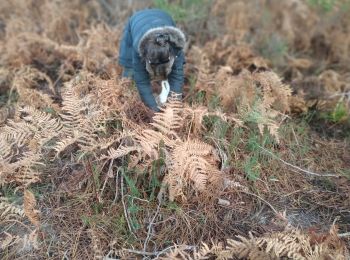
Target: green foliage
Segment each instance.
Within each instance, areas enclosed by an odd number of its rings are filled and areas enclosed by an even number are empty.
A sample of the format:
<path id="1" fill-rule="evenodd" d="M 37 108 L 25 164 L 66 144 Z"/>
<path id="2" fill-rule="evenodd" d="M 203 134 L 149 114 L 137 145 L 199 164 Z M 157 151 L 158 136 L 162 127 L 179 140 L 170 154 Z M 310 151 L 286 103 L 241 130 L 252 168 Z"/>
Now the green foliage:
<path id="1" fill-rule="evenodd" d="M 94 184 L 97 189 L 100 189 L 101 184 L 100 177 L 101 173 L 97 166 L 97 165 L 94 164 L 92 167 L 93 174 L 93 178 Z"/>
<path id="2" fill-rule="evenodd" d="M 237 128 L 232 128 L 231 132 L 231 136 L 229 146 L 230 155 L 238 145 L 243 142 L 242 137 L 243 139 L 244 129 L 236 127 Z"/>
<path id="3" fill-rule="evenodd" d="M 212 96 L 209 101 L 208 104 L 209 109 L 214 110 L 220 107 L 221 103 L 220 104 L 221 99 L 220 101 L 220 96 L 217 94 L 216 94 Z"/>
<path id="4" fill-rule="evenodd" d="M 124 173 L 124 171 L 122 171 L 122 174 L 126 182 L 128 187 L 129 187 L 129 190 L 132 196 L 136 197 L 140 197 L 140 193 L 136 185 L 136 181 L 134 181 L 131 177 Z"/>
<path id="5" fill-rule="evenodd" d="M 102 213 L 103 207 L 104 205 L 102 203 L 96 202 L 92 204 L 92 208 L 95 214 L 98 214 Z"/>
<path id="6" fill-rule="evenodd" d="M 200 91 L 196 93 L 194 97 L 194 103 L 201 104 L 203 104 L 204 103 L 206 94 L 205 91 Z"/>
<path id="7" fill-rule="evenodd" d="M 258 161 L 258 157 L 255 155 L 251 156 L 248 156 L 245 161 L 244 164 L 244 172 L 245 172 L 248 179 L 252 181 L 256 181 L 260 176 L 260 169 Z"/>
<path id="8" fill-rule="evenodd" d="M 187 22 L 203 18 L 206 16 L 206 10 L 208 5 L 207 4 L 211 1 L 207 0 L 180 0 L 175 3 L 169 0 L 152 0 L 155 7 L 166 11 L 171 14 L 176 22 Z"/>
<path id="9" fill-rule="evenodd" d="M 338 123 L 343 121 L 349 118 L 349 112 L 344 102 L 339 102 L 333 110 L 327 117 L 328 119 L 329 120 L 334 123 Z"/>
<path id="10" fill-rule="evenodd" d="M 266 58 L 270 60 L 275 67 L 281 66 L 286 63 L 285 62 L 285 55 L 288 51 L 288 46 L 286 41 L 278 34 L 273 33 L 275 34 L 269 35 L 267 34 L 263 36 L 262 43 L 258 46 L 258 50 L 261 55 Z"/>

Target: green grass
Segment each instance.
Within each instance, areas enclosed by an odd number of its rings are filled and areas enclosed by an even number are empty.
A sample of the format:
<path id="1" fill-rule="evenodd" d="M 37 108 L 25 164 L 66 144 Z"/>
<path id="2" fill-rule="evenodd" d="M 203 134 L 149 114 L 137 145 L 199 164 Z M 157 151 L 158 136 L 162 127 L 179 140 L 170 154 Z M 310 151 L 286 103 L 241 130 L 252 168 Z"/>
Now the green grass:
<path id="1" fill-rule="evenodd" d="M 207 0 L 181 0 L 176 3 L 172 3 L 171 1 L 167 0 L 153 0 L 153 5 L 157 8 L 164 10 L 171 14 L 176 22 L 187 22 L 192 21 L 197 19 L 201 19 L 205 17 L 208 4 L 211 1 Z"/>
<path id="2" fill-rule="evenodd" d="M 343 102 L 338 102 L 334 109 L 332 111 L 328 112 L 324 112 L 320 114 L 321 118 L 325 119 L 327 121 L 334 123 L 340 123 L 346 121 L 348 118 L 349 120 L 349 112 L 347 107 L 345 103 Z"/>

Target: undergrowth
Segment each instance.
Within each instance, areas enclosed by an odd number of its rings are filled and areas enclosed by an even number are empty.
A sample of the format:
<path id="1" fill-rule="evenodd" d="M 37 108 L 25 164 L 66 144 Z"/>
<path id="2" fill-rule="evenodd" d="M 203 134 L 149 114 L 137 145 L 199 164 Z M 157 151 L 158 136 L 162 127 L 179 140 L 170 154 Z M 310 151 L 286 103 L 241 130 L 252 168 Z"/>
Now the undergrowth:
<path id="1" fill-rule="evenodd" d="M 344 71 L 347 49 L 335 49 L 335 43 L 326 41 L 327 58 L 308 51 L 315 44 L 316 31 L 308 39 L 295 31 L 301 14 L 309 12 L 310 18 L 318 15 L 299 0 L 292 6 L 301 12 L 285 13 L 287 3 L 273 2 L 262 6 L 269 9 L 271 17 L 279 17 L 293 34 L 276 43 L 267 41 L 271 33 L 264 27 L 264 38 L 256 31 L 261 24 L 251 14 L 257 7 L 242 1 L 153 1 L 154 6 L 170 11 L 180 23 L 187 24 L 188 33 L 196 36 L 188 48 L 183 103 L 173 92 L 164 108 L 154 115 L 140 101 L 133 82 L 120 78 L 121 69 L 116 65 L 118 45 L 122 23 L 139 4 L 130 5 L 108 1 L 91 1 L 83 4 L 78 0 L 68 3 L 60 1 L 16 1 L 0 3 L 0 60 L 0 254 L 2 259 L 74 258 L 115 259 L 147 258 L 184 259 L 330 259 L 346 259 L 349 255 L 346 243 L 349 230 L 349 144 L 345 130 L 349 119 L 348 76 Z M 227 31 L 218 38 L 210 32 L 217 22 Z M 327 23 L 323 32 L 326 38 L 331 37 Z M 286 29 L 275 28 L 269 24 L 276 34 Z M 328 15 L 338 11 L 336 3 Z M 337 31 L 339 38 L 345 40 L 343 32 Z M 342 14 L 338 19 L 345 21 L 348 15 Z M 310 19 L 310 28 L 317 22 Z M 199 24 L 195 33 L 193 27 Z"/>

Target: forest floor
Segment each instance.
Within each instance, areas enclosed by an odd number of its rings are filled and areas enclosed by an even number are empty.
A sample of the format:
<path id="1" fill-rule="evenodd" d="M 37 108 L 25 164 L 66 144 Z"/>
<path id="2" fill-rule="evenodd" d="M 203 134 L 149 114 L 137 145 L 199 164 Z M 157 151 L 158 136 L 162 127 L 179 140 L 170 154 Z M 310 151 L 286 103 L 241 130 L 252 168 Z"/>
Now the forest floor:
<path id="1" fill-rule="evenodd" d="M 0 2 L 0 259 L 324 259 L 349 259 L 350 236 L 350 2 L 346 0 L 240 1 L 221 0 L 155 1 L 81 1 L 16 0 Z M 125 21 L 136 10 L 150 6 L 164 9 L 172 15 L 187 36 L 184 96 L 183 103 L 170 97 L 167 105 L 152 118 L 147 108 L 141 103 L 133 82 L 121 78 L 121 69 L 118 64 L 119 41 Z M 159 91 L 155 82 L 154 91 Z"/>

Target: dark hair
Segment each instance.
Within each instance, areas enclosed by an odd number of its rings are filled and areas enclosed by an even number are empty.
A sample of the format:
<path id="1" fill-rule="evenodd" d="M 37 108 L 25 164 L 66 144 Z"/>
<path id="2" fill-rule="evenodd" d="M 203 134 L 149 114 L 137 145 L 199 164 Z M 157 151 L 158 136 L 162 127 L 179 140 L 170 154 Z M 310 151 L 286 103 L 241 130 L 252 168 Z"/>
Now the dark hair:
<path id="1" fill-rule="evenodd" d="M 169 36 L 165 34 L 157 34 L 155 39 L 154 40 L 149 42 L 146 47 L 146 58 L 149 63 L 156 65 L 168 62 L 171 54 L 171 48 L 169 42 Z"/>
<path id="2" fill-rule="evenodd" d="M 163 34 L 156 34 L 154 38 L 149 40 L 145 46 L 145 51 L 146 69 L 152 77 L 159 78 L 159 77 L 165 79 L 170 72 L 171 71 L 171 67 L 174 61 L 174 58 L 172 54 L 172 50 L 171 46 L 169 42 L 169 35 Z"/>

